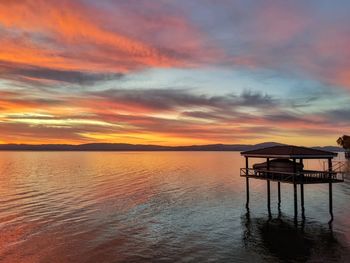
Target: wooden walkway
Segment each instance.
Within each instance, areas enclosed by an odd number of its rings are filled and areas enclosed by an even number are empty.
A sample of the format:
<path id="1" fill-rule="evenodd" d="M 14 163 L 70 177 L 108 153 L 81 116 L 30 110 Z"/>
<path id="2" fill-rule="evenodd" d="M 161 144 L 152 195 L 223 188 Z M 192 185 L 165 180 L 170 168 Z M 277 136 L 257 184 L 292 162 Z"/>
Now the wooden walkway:
<path id="1" fill-rule="evenodd" d="M 258 169 L 248 168 L 240 168 L 240 176 L 242 177 L 273 181 L 285 183 L 296 184 L 309 184 L 332 183 L 337 183 L 344 182 L 344 174 L 339 172 L 335 172 L 308 170 L 304 170 L 300 172 L 295 173 L 275 171 L 269 170 Z"/>

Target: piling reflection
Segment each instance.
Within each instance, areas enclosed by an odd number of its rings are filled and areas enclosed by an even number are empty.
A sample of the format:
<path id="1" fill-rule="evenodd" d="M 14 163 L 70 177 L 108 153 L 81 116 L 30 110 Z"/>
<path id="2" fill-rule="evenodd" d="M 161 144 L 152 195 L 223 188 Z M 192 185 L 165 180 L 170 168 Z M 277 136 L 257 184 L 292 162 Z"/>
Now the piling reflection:
<path id="1" fill-rule="evenodd" d="M 252 218 L 248 209 L 246 213 L 242 218 L 242 226 L 245 227 L 242 238 L 245 249 L 256 251 L 271 263 L 277 260 L 284 262 L 305 262 L 311 260 L 320 260 L 323 262 L 342 262 L 342 255 L 349 254 L 348 248 L 343 246 L 336 236 L 332 229 L 325 225 L 319 224 L 313 221 L 308 223 L 306 219 L 295 224 L 294 220 L 282 215 L 277 218 Z"/>
<path id="2" fill-rule="evenodd" d="M 0 152 L 0 263 L 27 262 L 182 262 L 275 262 L 298 261 L 323 262 L 350 262 L 350 241 L 349 212 L 350 181 L 335 186 L 333 234 L 327 225 L 328 215 L 327 203 L 328 186 L 309 185 L 305 198 L 306 220 L 302 222 L 300 215 L 296 226 L 293 225 L 293 186 L 281 184 L 281 197 L 278 203 L 278 185 L 271 183 L 271 218 L 269 222 L 266 207 L 266 181 L 250 180 L 251 198 L 251 213 L 241 218 L 242 209 L 246 200 L 246 183 L 235 172 L 244 162 L 239 153 L 223 152 L 200 152 L 196 153 L 118 152 L 99 153 L 95 152 L 50 153 L 42 152 Z M 256 214 L 266 216 L 259 219 Z"/>

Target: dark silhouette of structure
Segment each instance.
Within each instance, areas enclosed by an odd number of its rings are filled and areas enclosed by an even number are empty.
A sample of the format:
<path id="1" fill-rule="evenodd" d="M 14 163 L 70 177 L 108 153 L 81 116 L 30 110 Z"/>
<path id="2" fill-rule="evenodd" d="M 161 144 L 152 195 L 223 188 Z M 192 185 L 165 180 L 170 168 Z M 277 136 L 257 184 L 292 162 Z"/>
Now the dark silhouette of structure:
<path id="1" fill-rule="evenodd" d="M 240 175 L 246 178 L 246 193 L 247 197 L 246 207 L 249 208 L 249 179 L 259 179 L 267 181 L 267 205 L 270 218 L 271 216 L 271 202 L 270 198 L 271 186 L 271 181 L 277 182 L 278 190 L 278 203 L 280 209 L 281 197 L 281 183 L 288 183 L 293 185 L 294 191 L 294 217 L 297 222 L 297 215 L 298 217 L 297 186 L 300 185 L 300 195 L 303 219 L 305 218 L 304 199 L 304 185 L 309 184 L 318 184 L 323 183 L 329 185 L 329 210 L 331 217 L 330 223 L 333 219 L 333 206 L 332 183 L 339 183 L 344 181 L 344 173 L 333 168 L 332 159 L 337 156 L 337 153 L 309 148 L 293 146 L 276 146 L 255 150 L 241 152 L 241 155 L 245 157 L 245 168 L 240 168 Z M 328 161 L 328 167 L 325 171 L 309 170 L 305 170 L 303 164 L 304 159 L 323 159 Z M 249 168 L 249 158 L 263 158 L 267 161 L 260 164 L 256 164 L 251 168 Z"/>

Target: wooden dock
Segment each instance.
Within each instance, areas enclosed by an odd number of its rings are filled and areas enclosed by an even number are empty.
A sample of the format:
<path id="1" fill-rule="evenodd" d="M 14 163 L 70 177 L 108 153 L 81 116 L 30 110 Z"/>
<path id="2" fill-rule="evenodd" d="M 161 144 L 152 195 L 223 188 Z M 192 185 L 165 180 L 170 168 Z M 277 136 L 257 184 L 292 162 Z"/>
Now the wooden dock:
<path id="1" fill-rule="evenodd" d="M 265 180 L 267 183 L 267 206 L 270 217 L 271 215 L 271 199 L 270 195 L 271 189 L 271 182 L 277 182 L 278 190 L 278 203 L 280 208 L 281 198 L 281 189 L 280 184 L 285 183 L 292 184 L 294 192 L 294 217 L 297 221 L 298 211 L 298 196 L 297 192 L 298 184 L 300 187 L 300 198 L 302 210 L 302 217 L 305 218 L 304 197 L 304 185 L 311 184 L 328 184 L 329 188 L 329 210 L 331 217 L 330 223 L 333 219 L 333 193 L 332 184 L 344 182 L 344 173 L 333 169 L 332 159 L 337 156 L 337 153 L 296 146 L 275 146 L 256 150 L 241 152 L 241 155 L 245 157 L 245 168 L 240 168 L 240 176 L 246 178 L 246 207 L 249 208 L 249 179 L 254 179 Z M 303 159 L 322 159 L 327 160 L 328 167 L 324 171 L 310 170 L 303 170 Z M 253 169 L 249 167 L 249 158 L 261 158 L 266 159 L 265 163 L 253 165 Z M 280 165 L 286 166 L 281 168 L 276 167 L 280 159 Z M 287 164 L 291 164 L 289 168 Z"/>

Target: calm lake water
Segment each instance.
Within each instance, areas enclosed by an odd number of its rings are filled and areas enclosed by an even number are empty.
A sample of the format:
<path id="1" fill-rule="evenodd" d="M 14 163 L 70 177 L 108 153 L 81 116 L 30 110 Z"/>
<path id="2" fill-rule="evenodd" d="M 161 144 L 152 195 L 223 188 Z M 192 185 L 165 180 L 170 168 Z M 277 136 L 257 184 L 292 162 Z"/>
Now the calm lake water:
<path id="1" fill-rule="evenodd" d="M 328 224 L 328 185 L 305 186 L 305 199 L 306 219 L 304 223 L 300 218 L 297 227 L 293 221 L 293 202 L 292 185 L 282 185 L 282 203 L 280 216 L 277 207 L 277 185 L 272 182 L 272 219 L 269 220 L 266 204 L 266 181 L 251 180 L 251 193 L 250 214 L 245 208 L 245 180 L 239 176 L 239 169 L 245 161 L 236 152 L 0 152 L 0 262 L 146 262 L 339 262 L 350 262 L 350 181 L 334 185 L 334 221 L 331 229 Z M 310 161 L 305 164 L 309 168 L 323 165 L 317 161 Z"/>

